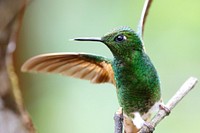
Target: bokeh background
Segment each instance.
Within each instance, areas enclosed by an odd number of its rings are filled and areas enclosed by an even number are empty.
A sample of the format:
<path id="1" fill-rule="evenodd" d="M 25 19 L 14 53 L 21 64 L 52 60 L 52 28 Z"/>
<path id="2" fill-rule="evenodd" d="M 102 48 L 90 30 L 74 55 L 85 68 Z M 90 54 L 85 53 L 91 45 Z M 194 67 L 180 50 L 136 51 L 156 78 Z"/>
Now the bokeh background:
<path id="1" fill-rule="evenodd" d="M 35 0 L 31 2 L 26 11 L 22 29 L 20 35 L 19 44 L 16 52 L 17 70 L 20 78 L 20 82 L 26 106 L 30 114 L 39 133 L 112 133 L 114 130 L 113 113 L 118 109 L 118 104 L 114 86 L 107 84 L 95 85 L 87 81 L 51 74 L 40 74 L 20 73 L 20 67 L 25 61 L 31 57 L 40 54 L 54 52 L 86 52 L 104 55 L 112 58 L 112 55 L 106 46 L 100 43 L 84 42 L 73 42 L 68 40 L 71 38 L 85 36 L 101 36 L 113 28 L 126 25 L 136 29 L 144 1 L 138 0 L 57 0 Z M 200 13 L 200 0 L 175 0 L 161 1 L 155 0 L 150 10 L 145 29 L 144 40 L 147 52 L 158 70 L 162 84 L 162 92 L 164 101 L 167 101 L 178 89 L 185 80 L 190 76 L 194 76 L 200 79 Z M 178 132 L 185 133 L 199 132 L 200 116 L 199 112 L 200 108 L 200 87 L 198 84 L 195 89 L 173 110 L 170 116 L 157 126 L 155 133 L 174 133 Z"/>

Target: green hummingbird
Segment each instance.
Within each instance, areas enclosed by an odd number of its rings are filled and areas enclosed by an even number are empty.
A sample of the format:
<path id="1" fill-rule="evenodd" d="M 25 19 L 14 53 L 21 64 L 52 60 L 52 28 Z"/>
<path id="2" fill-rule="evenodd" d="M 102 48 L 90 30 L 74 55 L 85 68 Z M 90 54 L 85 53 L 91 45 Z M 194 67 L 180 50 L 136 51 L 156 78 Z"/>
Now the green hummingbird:
<path id="1" fill-rule="evenodd" d="M 143 41 L 138 35 L 135 31 L 128 27 L 124 26 L 116 29 L 100 38 L 75 38 L 74 41 L 91 41 L 102 42 L 109 48 L 113 55 L 113 60 L 99 55 L 83 53 L 55 53 L 39 55 L 32 58 L 25 62 L 22 67 L 22 71 L 27 72 L 36 72 L 53 73 L 57 73 L 78 78 L 83 79 L 89 80 L 93 83 L 110 83 L 116 86 L 116 91 L 120 108 L 121 106 L 123 110 L 123 114 L 127 117 L 132 119 L 134 125 L 139 129 L 142 127 L 150 113 L 155 109 L 159 109 L 159 104 L 161 100 L 160 80 L 156 70 L 149 57 L 146 53 L 144 48 Z"/>

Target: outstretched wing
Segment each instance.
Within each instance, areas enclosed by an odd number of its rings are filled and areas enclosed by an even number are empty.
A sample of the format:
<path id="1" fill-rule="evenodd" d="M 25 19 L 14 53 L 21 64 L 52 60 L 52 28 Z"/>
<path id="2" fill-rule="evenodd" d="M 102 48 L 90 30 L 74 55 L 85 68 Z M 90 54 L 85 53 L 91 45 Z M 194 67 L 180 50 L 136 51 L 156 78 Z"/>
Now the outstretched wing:
<path id="1" fill-rule="evenodd" d="M 24 63 L 21 69 L 24 72 L 36 72 L 53 73 L 57 73 L 82 79 L 90 80 L 93 83 L 103 83 L 107 82 L 115 84 L 113 70 L 111 65 L 112 61 L 104 57 L 90 54 L 78 53 L 53 53 L 49 54 L 44 54 L 36 56 L 30 59 Z"/>

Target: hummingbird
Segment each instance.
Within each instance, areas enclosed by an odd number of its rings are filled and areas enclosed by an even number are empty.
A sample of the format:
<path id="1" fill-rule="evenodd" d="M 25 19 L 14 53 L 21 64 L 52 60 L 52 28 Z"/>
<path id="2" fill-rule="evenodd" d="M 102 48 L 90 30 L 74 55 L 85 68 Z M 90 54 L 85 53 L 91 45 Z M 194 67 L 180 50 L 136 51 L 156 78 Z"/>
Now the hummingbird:
<path id="1" fill-rule="evenodd" d="M 100 42 L 106 45 L 110 50 L 113 56 L 113 59 L 98 55 L 86 53 L 72 53 L 68 52 L 64 53 L 51 53 L 39 55 L 31 58 L 24 63 L 21 69 L 24 72 L 35 72 L 52 73 L 56 73 L 73 77 L 83 79 L 89 80 L 93 83 L 109 83 L 113 84 L 116 88 L 116 92 L 118 100 L 120 107 L 122 107 L 124 115 L 132 120 L 133 124 L 139 129 L 144 125 L 148 118 L 149 114 L 158 109 L 161 102 L 161 91 L 160 80 L 157 72 L 149 57 L 146 53 L 144 47 L 143 41 L 136 32 L 129 27 L 125 26 L 114 29 L 100 38 L 76 38 L 72 40 L 79 41 L 91 41 Z"/>

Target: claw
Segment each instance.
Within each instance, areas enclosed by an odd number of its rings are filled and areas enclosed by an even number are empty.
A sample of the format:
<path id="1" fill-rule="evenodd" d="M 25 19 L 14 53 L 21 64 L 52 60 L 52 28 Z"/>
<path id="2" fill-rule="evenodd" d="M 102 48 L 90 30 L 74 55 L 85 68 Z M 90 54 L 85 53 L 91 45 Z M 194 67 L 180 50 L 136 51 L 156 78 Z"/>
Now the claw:
<path id="1" fill-rule="evenodd" d="M 159 106 L 160 110 L 164 110 L 168 116 L 171 112 L 171 110 L 163 104 L 161 103 Z"/>
<path id="2" fill-rule="evenodd" d="M 154 133 L 153 132 L 155 129 L 155 127 L 149 123 L 147 122 L 145 122 L 144 125 L 145 126 L 148 128 L 150 133 Z"/>

